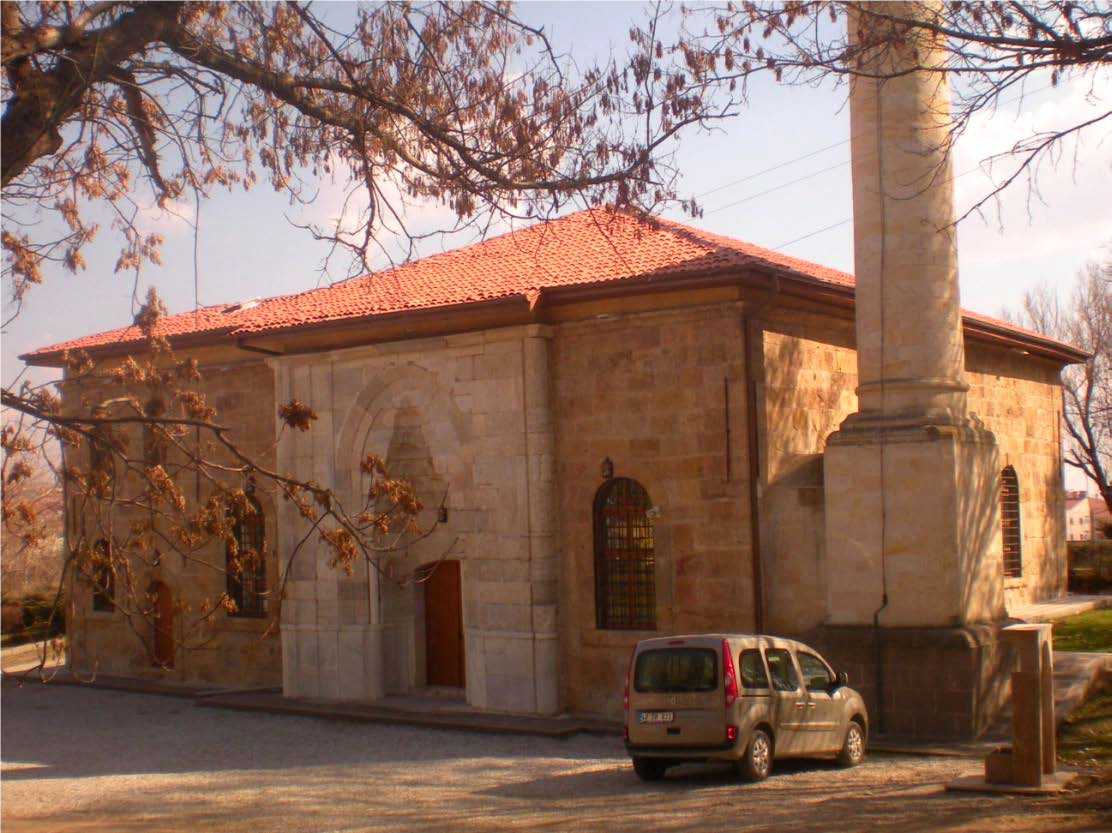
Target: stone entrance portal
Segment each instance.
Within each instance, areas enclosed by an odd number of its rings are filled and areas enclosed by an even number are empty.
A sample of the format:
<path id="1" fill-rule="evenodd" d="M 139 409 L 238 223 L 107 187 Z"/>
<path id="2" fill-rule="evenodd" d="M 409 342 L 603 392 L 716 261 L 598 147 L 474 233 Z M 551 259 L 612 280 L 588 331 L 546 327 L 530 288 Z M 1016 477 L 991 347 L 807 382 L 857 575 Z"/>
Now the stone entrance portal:
<path id="1" fill-rule="evenodd" d="M 423 582 L 425 597 L 425 629 L 426 685 L 460 688 L 465 687 L 465 659 L 461 596 L 460 561 L 447 560 L 422 568 L 422 572 L 428 570 L 428 579 Z"/>

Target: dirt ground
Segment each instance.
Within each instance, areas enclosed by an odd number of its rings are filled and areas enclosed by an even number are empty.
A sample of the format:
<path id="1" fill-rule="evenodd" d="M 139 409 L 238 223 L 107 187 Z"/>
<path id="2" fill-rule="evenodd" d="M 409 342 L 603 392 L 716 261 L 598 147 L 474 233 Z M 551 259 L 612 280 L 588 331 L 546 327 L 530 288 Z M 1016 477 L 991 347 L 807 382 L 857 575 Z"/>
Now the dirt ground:
<path id="1" fill-rule="evenodd" d="M 664 781 L 647 786 L 636 779 L 617 739 L 586 736 L 554 740 L 284 717 L 196 708 L 191 701 L 67 686 L 18 685 L 3 683 L 0 729 L 0 817 L 5 833 L 47 832 L 276 831 L 649 831 L 1000 831 L 1034 833 L 1112 830 L 1112 774 L 1106 773 L 1064 796 L 1038 798 L 946 792 L 943 783 L 981 768 L 978 759 L 870 754 L 863 766 L 846 771 L 824 762 L 784 762 L 765 783 L 743 785 L 727 770 L 688 765 L 671 771 Z"/>

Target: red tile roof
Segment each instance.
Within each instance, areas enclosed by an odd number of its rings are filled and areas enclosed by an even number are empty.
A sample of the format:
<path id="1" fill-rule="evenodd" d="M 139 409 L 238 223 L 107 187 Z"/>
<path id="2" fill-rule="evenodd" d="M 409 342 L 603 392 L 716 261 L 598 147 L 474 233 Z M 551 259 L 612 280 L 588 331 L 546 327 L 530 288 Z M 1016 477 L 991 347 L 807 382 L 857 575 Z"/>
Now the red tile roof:
<path id="1" fill-rule="evenodd" d="M 166 317 L 159 322 L 158 333 L 170 338 L 190 337 L 192 343 L 222 343 L 242 337 L 417 310 L 426 310 L 511 297 L 535 298 L 538 292 L 558 288 L 602 284 L 632 279 L 701 277 L 753 268 L 789 275 L 845 292 L 855 286 L 852 275 L 668 220 L 642 221 L 628 214 L 589 209 L 458 249 L 316 290 L 240 304 L 217 305 Z M 141 345 L 144 338 L 136 326 L 112 330 L 36 350 L 23 357 L 32 363 L 56 360 L 64 350 L 83 349 L 97 352 Z M 966 313 L 966 317 L 1019 334 L 1025 333 L 1010 325 Z"/>

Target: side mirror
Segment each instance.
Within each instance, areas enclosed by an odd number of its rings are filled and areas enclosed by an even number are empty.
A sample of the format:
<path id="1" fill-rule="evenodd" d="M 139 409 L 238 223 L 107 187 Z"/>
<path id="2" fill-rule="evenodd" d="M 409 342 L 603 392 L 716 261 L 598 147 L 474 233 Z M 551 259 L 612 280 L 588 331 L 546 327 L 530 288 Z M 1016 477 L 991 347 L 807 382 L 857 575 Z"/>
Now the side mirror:
<path id="1" fill-rule="evenodd" d="M 848 674 L 844 671 L 837 672 L 836 678 L 830 689 L 831 692 L 835 691 L 840 688 L 848 686 Z"/>

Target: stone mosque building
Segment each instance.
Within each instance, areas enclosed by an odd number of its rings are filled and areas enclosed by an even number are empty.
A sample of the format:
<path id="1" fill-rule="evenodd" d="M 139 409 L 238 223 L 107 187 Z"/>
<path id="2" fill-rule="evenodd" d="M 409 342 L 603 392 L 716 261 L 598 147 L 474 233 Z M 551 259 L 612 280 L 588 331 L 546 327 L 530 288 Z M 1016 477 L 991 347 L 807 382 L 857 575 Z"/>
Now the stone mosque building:
<path id="1" fill-rule="evenodd" d="M 629 650 L 641 637 L 682 632 L 771 632 L 810 640 L 867 695 L 876 727 L 897 734 L 968 738 L 982 732 L 1001 705 L 1007 661 L 998 633 L 1011 607 L 1065 593 L 1059 371 L 1085 356 L 1074 348 L 958 308 L 949 179 L 920 177 L 942 125 L 931 109 L 944 93 L 933 79 L 912 73 L 886 84 L 856 81 L 852 93 L 857 277 L 683 225 L 593 209 L 328 288 L 168 317 L 161 332 L 201 364 L 208 396 L 240 442 L 270 466 L 329 484 L 350 504 L 364 488 L 359 460 L 380 453 L 395 476 L 411 477 L 438 523 L 431 535 L 388 557 L 384 576 L 361 565 L 350 577 L 328 566 L 327 554 L 294 560 L 281 604 L 269 595 L 304 529 L 294 507 L 258 490 L 267 561 L 238 616 L 219 612 L 211 641 L 186 651 L 169 642 L 157 648 L 172 667 L 152 667 L 142 631 L 85 587 L 74 590 L 68 653 L 75 669 L 246 686 L 280 685 L 287 696 L 364 700 L 431 687 L 454 689 L 475 709 L 537 714 L 572 712 L 619 716 Z M 225 576 L 164 556 L 150 576 L 171 606 L 222 591 Z M 142 336 L 132 327 L 30 353 L 29 363 L 60 366 L 64 349 L 82 348 L 105 367 L 142 348 Z M 278 431 L 277 405 L 294 397 L 312 404 L 320 417 L 308 433 Z M 424 582 L 394 581 L 435 563 Z"/>
<path id="2" fill-rule="evenodd" d="M 400 586 L 363 569 L 349 578 L 322 563 L 297 559 L 281 608 L 281 633 L 260 641 L 266 619 L 225 616 L 219 636 L 158 674 L 230 685 L 282 684 L 288 695 L 362 700 L 432 684 L 459 687 L 476 708 L 538 713 L 572 710 L 614 715 L 621 708 L 622 674 L 633 642 L 653 633 L 747 631 L 804 634 L 838 623 L 862 628 L 867 643 L 880 598 L 872 565 L 832 565 L 830 532 L 846 521 L 845 545 L 855 545 L 880 513 L 845 503 L 867 480 L 831 480 L 828 440 L 859 407 L 853 277 L 675 223 L 644 224 L 623 214 L 585 212 L 327 289 L 245 305 L 216 306 L 165 320 L 166 331 L 201 363 L 209 399 L 243 445 L 264 455 L 263 464 L 315 478 L 348 496 L 362 487 L 358 464 L 368 452 L 384 455 L 391 471 L 412 478 L 428 504 L 445 503 L 447 519 L 393 564 L 399 575 L 448 555 L 429 582 Z M 1081 355 L 1067 346 L 967 312 L 962 325 L 968 409 L 996 438 L 983 577 L 992 607 L 950 612 L 930 624 L 962 629 L 954 638 L 974 638 L 1009 605 L 1060 595 L 1065 583 L 1059 436 L 1059 369 Z M 154 673 L 127 621 L 81 598 L 70 632 L 72 662 L 107 673 Z M 261 492 L 271 580 L 281 574 L 283 555 L 305 531 L 295 510 Z M 143 346 L 140 333 L 124 329 L 37 352 L 28 361 L 57 364 L 64 348 L 82 347 L 107 364 Z M 919 521 L 925 494 L 941 488 L 942 473 L 903 459 L 889 479 L 908 482 L 909 503 L 893 509 Z M 220 593 L 223 576 L 198 570 L 177 573 L 175 559 L 163 558 L 159 578 L 175 598 Z M 294 397 L 312 404 L 320 416 L 312 431 L 277 433 L 277 405 Z M 946 581 L 973 581 L 960 564 L 946 564 Z M 1002 499 L 1009 524 L 996 517 Z M 839 455 L 862 447 L 837 445 Z"/>

